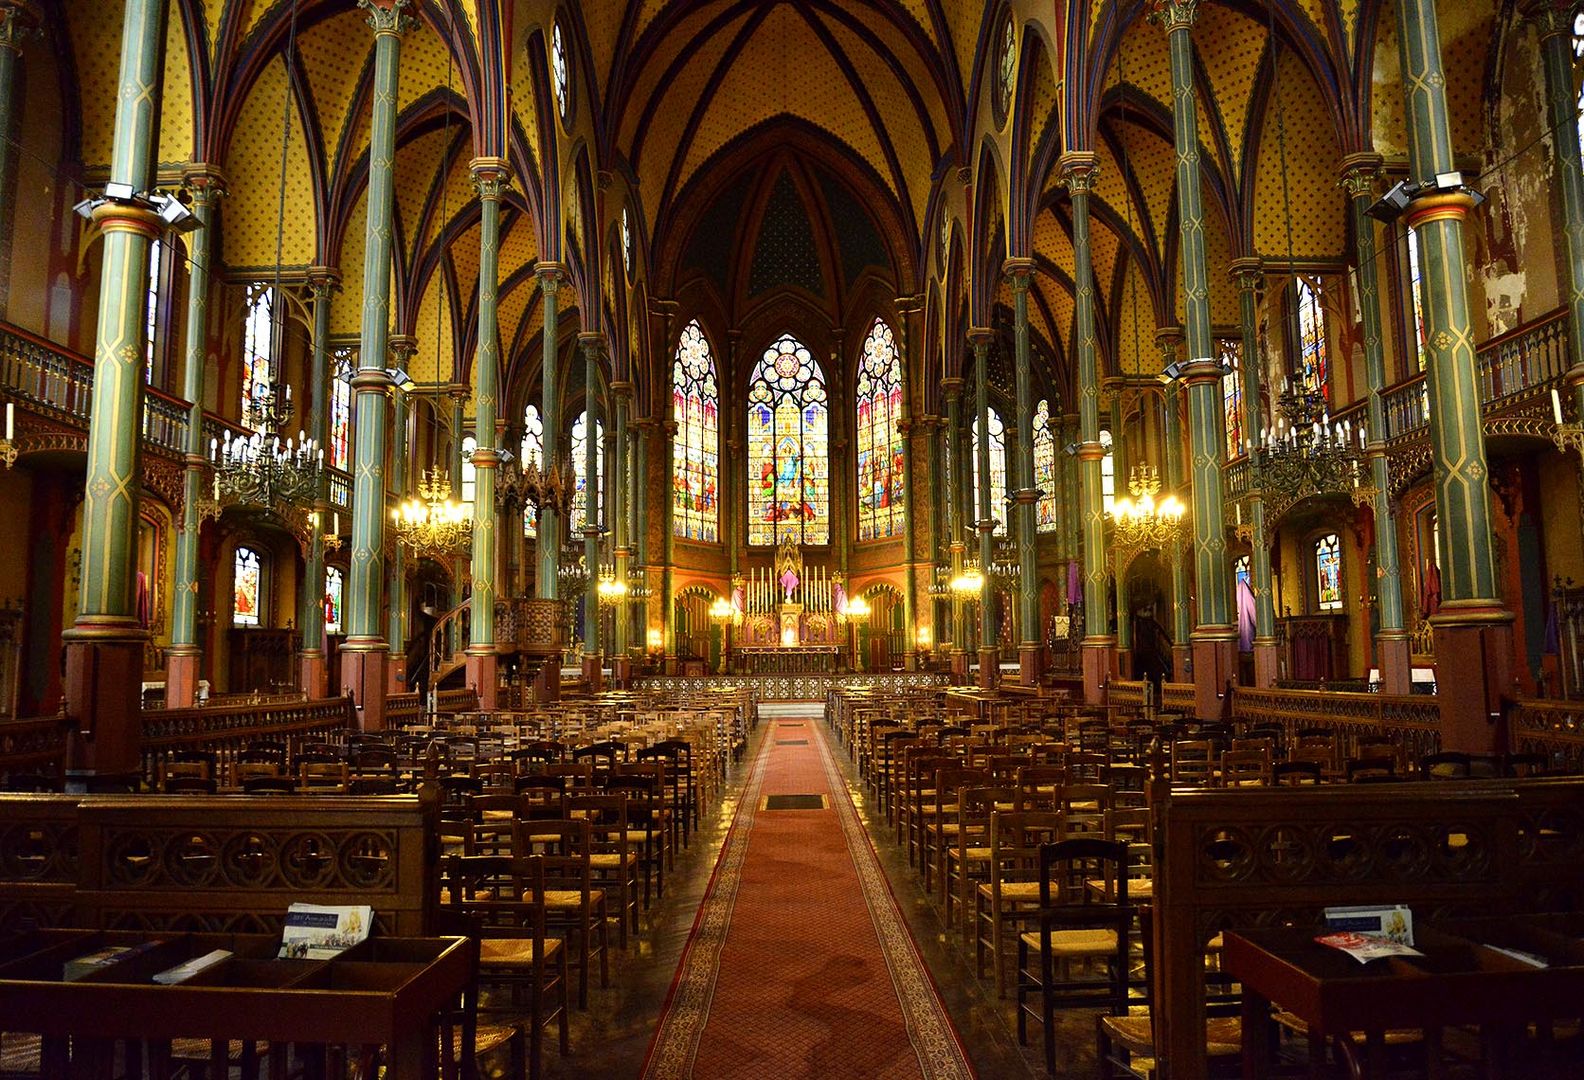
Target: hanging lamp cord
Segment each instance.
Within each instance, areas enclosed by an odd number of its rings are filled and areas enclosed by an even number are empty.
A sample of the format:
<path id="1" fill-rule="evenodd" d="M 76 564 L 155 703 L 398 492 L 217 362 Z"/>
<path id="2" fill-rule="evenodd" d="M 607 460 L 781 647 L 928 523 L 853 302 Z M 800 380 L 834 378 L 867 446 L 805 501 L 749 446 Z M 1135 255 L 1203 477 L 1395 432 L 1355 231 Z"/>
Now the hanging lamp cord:
<path id="1" fill-rule="evenodd" d="M 295 54 L 300 0 L 293 0 L 290 16 L 287 46 L 283 59 L 285 91 L 283 97 L 281 146 L 279 160 L 279 183 L 277 216 L 276 255 L 271 288 L 271 306 L 279 302 L 282 268 L 284 233 L 284 217 L 286 201 L 286 178 L 291 127 L 291 109 L 293 96 L 292 75 Z M 270 358 L 270 381 L 272 385 L 278 380 L 279 348 L 272 348 Z M 276 313 L 271 310 L 272 335 L 283 332 L 283 324 L 274 317 Z"/>

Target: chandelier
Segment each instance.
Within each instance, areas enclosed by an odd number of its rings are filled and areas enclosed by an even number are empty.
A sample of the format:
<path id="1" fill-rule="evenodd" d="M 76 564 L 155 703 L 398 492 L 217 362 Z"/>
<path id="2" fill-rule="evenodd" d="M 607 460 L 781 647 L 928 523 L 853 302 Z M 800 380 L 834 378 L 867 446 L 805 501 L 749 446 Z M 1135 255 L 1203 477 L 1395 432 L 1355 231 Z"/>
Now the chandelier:
<path id="1" fill-rule="evenodd" d="M 419 485 L 419 497 L 406 500 L 401 506 L 390 511 L 398 543 L 405 545 L 417 556 L 426 556 L 439 560 L 453 557 L 466 551 L 471 544 L 472 528 L 471 514 L 465 505 L 450 499 L 451 484 L 448 469 L 431 468 L 424 470 Z"/>
<path id="2" fill-rule="evenodd" d="M 948 585 L 949 591 L 955 598 L 964 600 L 977 596 L 982 592 L 985 581 L 977 560 L 968 559 L 963 562 L 961 569 L 950 578 Z"/>
<path id="3" fill-rule="evenodd" d="M 1355 505 L 1368 505 L 1378 492 L 1369 480 L 1366 456 L 1368 429 L 1362 421 L 1355 427 L 1351 420 L 1332 421 L 1323 392 L 1313 387 L 1292 388 L 1284 378 L 1283 391 L 1275 401 L 1275 424 L 1261 431 L 1262 483 L 1271 496 L 1280 491 L 1287 505 L 1310 495 L 1349 494 Z"/>
<path id="4" fill-rule="evenodd" d="M 992 586 L 998 593 L 1015 593 L 1019 587 L 1020 575 L 1020 565 L 1016 543 L 1006 538 L 996 540 L 989 575 Z"/>
<path id="5" fill-rule="evenodd" d="M 1132 498 L 1123 497 L 1116 500 L 1111 515 L 1114 531 L 1114 546 L 1116 550 L 1164 548 L 1173 547 L 1182 536 L 1186 507 L 1174 494 L 1157 501 L 1161 485 L 1158 469 L 1150 465 L 1136 465 L 1130 471 L 1129 488 Z"/>
<path id="6" fill-rule="evenodd" d="M 261 427 L 250 436 L 234 435 L 227 429 L 223 441 L 211 438 L 210 455 L 215 472 L 213 499 L 263 507 L 311 502 L 317 496 L 323 467 L 323 451 L 300 430 L 296 440 L 288 439 L 283 443 L 278 435 L 266 436 L 265 432 L 276 430 L 289 416 L 289 387 L 286 396 L 287 410 L 283 412 L 275 406 L 273 392 L 262 393 L 253 400 L 266 402 L 265 412 L 252 411 L 251 418 Z"/>
<path id="7" fill-rule="evenodd" d="M 565 599 L 579 596 L 585 592 L 590 578 L 590 573 L 584 559 L 584 554 L 580 546 L 564 545 L 561 550 L 557 572 L 558 594 Z"/>

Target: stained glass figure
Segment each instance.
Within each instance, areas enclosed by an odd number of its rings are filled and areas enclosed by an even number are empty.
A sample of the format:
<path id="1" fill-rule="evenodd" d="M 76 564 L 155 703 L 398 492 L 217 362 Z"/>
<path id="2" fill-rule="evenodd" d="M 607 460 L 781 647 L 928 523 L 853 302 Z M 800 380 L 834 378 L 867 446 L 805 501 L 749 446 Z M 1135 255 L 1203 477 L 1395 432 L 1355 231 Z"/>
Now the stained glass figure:
<path id="1" fill-rule="evenodd" d="M 1222 391 L 1228 459 L 1241 455 L 1244 440 L 1243 429 L 1243 398 L 1241 374 L 1241 340 L 1233 338 L 1221 338 L 1216 341 L 1221 363 L 1225 372 L 1222 378 Z"/>
<path id="2" fill-rule="evenodd" d="M 698 321 L 694 320 L 683 329 L 673 365 L 673 415 L 677 428 L 673 443 L 673 530 L 677 537 L 712 542 L 718 539 L 719 445 L 719 400 L 715 360 Z"/>
<path id="3" fill-rule="evenodd" d="M 349 377 L 332 377 L 329 462 L 332 467 L 345 470 L 349 467 L 349 432 L 352 396 Z"/>
<path id="4" fill-rule="evenodd" d="M 857 488 L 859 540 L 868 540 L 901 534 L 904 522 L 904 446 L 899 424 L 904 406 L 901 365 L 892 330 L 883 320 L 875 319 L 865 340 L 859 363 L 856 386 Z"/>
<path id="5" fill-rule="evenodd" d="M 524 411 L 524 433 L 521 444 L 521 461 L 524 469 L 532 462 L 543 466 L 543 425 L 538 406 L 534 404 L 528 404 Z M 536 536 L 538 507 L 533 501 L 528 501 L 524 509 L 524 534 L 530 537 Z"/>
<path id="6" fill-rule="evenodd" d="M 239 546 L 235 551 L 234 566 L 234 593 L 233 626 L 260 626 L 262 578 L 261 560 L 258 552 L 251 548 Z"/>
<path id="7" fill-rule="evenodd" d="M 274 345 L 274 290 L 267 286 L 254 286 L 248 293 L 244 329 L 241 419 L 244 426 L 253 427 L 257 424 L 254 413 L 255 402 L 269 392 L 272 373 Z"/>
<path id="8" fill-rule="evenodd" d="M 988 411 L 989 422 L 988 426 L 990 457 L 990 514 L 996 521 L 994 535 L 1005 535 L 1008 515 L 1006 505 L 1006 454 L 1004 425 L 997 411 L 992 406 Z M 972 513 L 977 518 L 980 506 L 980 483 L 978 448 L 979 442 L 979 420 L 976 416 L 972 428 L 970 451 L 970 467 L 972 474 Z"/>
<path id="9" fill-rule="evenodd" d="M 1299 384 L 1307 390 L 1317 392 L 1329 399 L 1329 358 L 1323 307 L 1319 291 L 1315 284 L 1301 277 L 1296 280 L 1296 300 L 1299 350 L 1299 366 L 1296 374 Z"/>
<path id="10" fill-rule="evenodd" d="M 570 526 L 575 536 L 588 525 L 588 487 L 587 462 L 588 414 L 586 410 L 578 416 L 571 429 L 571 449 L 575 487 L 570 509 Z M 602 422 L 596 419 L 594 425 L 596 467 L 594 479 L 595 497 L 593 513 L 594 523 L 598 524 L 602 517 L 604 498 L 604 436 Z"/>
<path id="11" fill-rule="evenodd" d="M 1341 585 L 1342 569 L 1339 536 L 1333 533 L 1323 536 L 1315 544 L 1315 554 L 1318 607 L 1320 611 L 1340 611 L 1343 606 L 1342 583 Z"/>
<path id="12" fill-rule="evenodd" d="M 1051 429 L 1051 419 L 1048 401 L 1043 399 L 1038 402 L 1032 423 L 1032 433 L 1035 487 L 1041 494 L 1035 506 L 1037 532 L 1053 532 L 1058 528 L 1057 513 L 1057 474 L 1055 437 Z"/>
<path id="13" fill-rule="evenodd" d="M 823 371 L 807 347 L 788 333 L 767 348 L 753 370 L 748 387 L 747 431 L 748 543 L 755 545 L 773 545 L 784 535 L 804 544 L 829 544 L 829 408 Z"/>
<path id="14" fill-rule="evenodd" d="M 342 571 L 334 566 L 327 566 L 325 570 L 324 603 L 324 625 L 326 634 L 338 634 L 342 632 L 344 582 Z"/>

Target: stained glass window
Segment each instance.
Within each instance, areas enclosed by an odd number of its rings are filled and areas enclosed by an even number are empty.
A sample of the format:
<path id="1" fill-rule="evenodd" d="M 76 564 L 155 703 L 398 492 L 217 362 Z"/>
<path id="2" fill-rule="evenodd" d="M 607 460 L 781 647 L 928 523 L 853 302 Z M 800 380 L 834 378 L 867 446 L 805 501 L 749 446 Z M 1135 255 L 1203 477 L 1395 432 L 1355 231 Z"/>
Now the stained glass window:
<path id="1" fill-rule="evenodd" d="M 904 525 L 904 443 L 899 427 L 903 405 L 902 371 L 892 329 L 883 321 L 876 318 L 863 344 L 856 384 L 857 483 L 859 540 L 899 535 Z"/>
<path id="2" fill-rule="evenodd" d="M 1339 611 L 1343 607 L 1341 558 L 1339 536 L 1333 533 L 1321 537 L 1315 544 L 1315 555 L 1318 607 L 1320 611 Z"/>
<path id="3" fill-rule="evenodd" d="M 1113 441 L 1110 431 L 1103 428 L 1099 433 L 1099 441 L 1104 451 L 1104 455 L 1101 460 L 1101 478 L 1104 514 L 1112 513 L 1116 496 L 1115 485 L 1115 462 L 1113 452 Z"/>
<path id="4" fill-rule="evenodd" d="M 1032 437 L 1034 468 L 1034 487 L 1042 493 L 1036 505 L 1036 527 L 1038 532 L 1048 532 L 1057 530 L 1057 465 L 1055 437 L 1051 427 L 1051 419 L 1048 400 L 1038 402 L 1032 423 Z"/>
<path id="5" fill-rule="evenodd" d="M 586 410 L 574 421 L 571 431 L 571 449 L 575 482 L 575 489 L 570 509 L 570 525 L 575 534 L 587 526 L 588 486 L 587 463 L 588 414 Z M 596 467 L 594 480 L 595 500 L 593 513 L 594 523 L 598 524 L 602 517 L 604 497 L 604 438 L 602 422 L 596 419 L 594 424 Z"/>
<path id="6" fill-rule="evenodd" d="M 1225 371 L 1222 381 L 1223 401 L 1228 458 L 1235 458 L 1243 452 L 1243 398 L 1241 380 L 1241 343 L 1239 339 L 1223 338 L 1217 340 L 1219 358 Z"/>
<path id="7" fill-rule="evenodd" d="M 524 433 L 521 445 L 521 461 L 525 469 L 531 461 L 543 465 L 543 425 L 538 406 L 529 403 L 524 410 Z M 538 506 L 529 500 L 524 507 L 524 532 L 526 536 L 536 536 Z"/>
<path id="8" fill-rule="evenodd" d="M 349 378 L 338 375 L 332 378 L 331 395 L 329 462 L 332 467 L 345 470 L 349 467 L 349 433 L 352 395 Z"/>
<path id="9" fill-rule="evenodd" d="M 342 571 L 334 566 L 327 566 L 325 570 L 324 599 L 323 597 L 325 634 L 338 634 L 342 632 L 344 583 Z"/>
<path id="10" fill-rule="evenodd" d="M 748 458 L 748 543 L 768 546 L 787 536 L 806 544 L 829 544 L 829 468 L 828 455 L 829 409 L 823 371 L 806 346 L 788 334 L 768 347 L 754 369 L 749 382 L 747 426 Z"/>
<path id="11" fill-rule="evenodd" d="M 993 406 L 988 411 L 988 427 L 990 458 L 990 515 L 996 522 L 994 535 L 1004 535 L 1006 531 L 1006 453 L 1004 424 Z M 976 519 L 980 513 L 979 436 L 979 419 L 976 415 L 972 426 L 970 452 L 970 465 L 972 472 L 972 512 Z"/>
<path id="12" fill-rule="evenodd" d="M 476 437 L 467 434 L 462 440 L 461 487 L 461 501 L 471 510 L 475 500 L 476 484 L 476 467 L 472 464 L 471 456 L 477 445 Z"/>
<path id="13" fill-rule="evenodd" d="M 1009 13 L 1004 24 L 1001 45 L 998 85 L 998 103 L 1001 114 L 1005 116 L 1010 108 L 1013 93 L 1017 59 L 1016 28 L 1014 18 Z"/>
<path id="14" fill-rule="evenodd" d="M 677 428 L 673 443 L 673 529 L 676 536 L 710 542 L 718 540 L 719 444 L 719 398 L 716 366 L 710 347 L 696 319 L 683 329 L 673 364 L 673 415 Z"/>
<path id="15" fill-rule="evenodd" d="M 1407 232 L 1407 248 L 1410 303 L 1413 323 L 1413 343 L 1417 357 L 1417 371 L 1424 371 L 1427 365 L 1426 342 L 1423 305 L 1421 297 L 1422 277 L 1417 233 L 1411 227 Z"/>
<path id="16" fill-rule="evenodd" d="M 260 613 L 262 605 L 262 569 L 260 554 L 252 548 L 239 546 L 235 552 L 233 589 L 234 593 L 233 626 L 260 626 Z"/>
<path id="17" fill-rule="evenodd" d="M 1301 277 L 1296 279 L 1296 298 L 1299 356 L 1297 380 L 1304 389 L 1318 392 L 1329 399 L 1329 361 L 1324 316 L 1319 289 L 1309 280 Z"/>
<path id="18" fill-rule="evenodd" d="M 628 208 L 624 207 L 620 219 L 620 238 L 622 259 L 625 273 L 630 276 L 632 272 L 633 252 Z"/>
<path id="19" fill-rule="evenodd" d="M 1250 581 L 1250 555 L 1242 555 L 1234 563 L 1234 580 L 1235 587 L 1239 588 Z"/>
<path id="20" fill-rule="evenodd" d="M 155 379 L 154 363 L 156 352 L 156 337 L 158 324 L 163 246 L 161 240 L 155 239 L 150 243 L 148 273 L 146 323 L 146 344 L 145 380 L 150 385 L 154 385 Z"/>
<path id="21" fill-rule="evenodd" d="M 272 373 L 274 345 L 274 290 L 267 286 L 254 286 L 249 291 L 246 304 L 243 349 L 243 375 L 241 395 L 241 420 L 244 426 L 255 427 L 254 402 L 269 391 Z"/>
<path id="22" fill-rule="evenodd" d="M 563 120 L 567 118 L 569 107 L 569 81 L 568 60 L 560 22 L 556 21 L 552 26 L 551 49 L 550 59 L 553 88 L 557 103 L 558 110 Z"/>

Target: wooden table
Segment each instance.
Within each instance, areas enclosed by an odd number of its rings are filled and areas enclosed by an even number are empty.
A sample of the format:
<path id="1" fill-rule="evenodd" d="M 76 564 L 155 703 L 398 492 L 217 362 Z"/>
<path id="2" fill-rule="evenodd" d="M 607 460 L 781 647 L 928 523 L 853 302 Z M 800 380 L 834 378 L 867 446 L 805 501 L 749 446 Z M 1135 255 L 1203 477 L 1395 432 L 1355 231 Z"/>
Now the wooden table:
<path id="1" fill-rule="evenodd" d="M 1354 1078 L 1382 1075 L 1386 1031 L 1417 1029 L 1425 1033 L 1429 1076 L 1441 1075 L 1438 1031 L 1456 1025 L 1480 1026 L 1493 1067 L 1491 1076 L 1516 1075 L 1507 1064 L 1508 1051 L 1524 1034 L 1527 1023 L 1578 1018 L 1584 1011 L 1584 950 L 1575 934 L 1560 933 L 1554 920 L 1545 916 L 1459 923 L 1454 933 L 1423 926 L 1416 931 L 1416 945 L 1424 957 L 1386 957 L 1363 964 L 1340 951 L 1314 942 L 1316 931 L 1291 928 L 1248 929 L 1224 934 L 1223 967 L 1242 987 L 1242 1045 L 1244 1078 L 1264 1077 L 1270 1073 L 1270 1005 L 1275 1003 L 1308 1024 L 1312 1064 L 1316 1069 L 1323 1038 L 1334 1038 Z M 1551 966 L 1540 969 L 1489 948 L 1494 944 L 1546 955 Z M 1355 1033 L 1365 1034 L 1363 1047 L 1354 1040 Z"/>
<path id="2" fill-rule="evenodd" d="M 437 1020 L 458 1013 L 463 1036 L 461 1063 L 464 1077 L 473 1077 L 478 944 L 469 938 L 371 938 L 330 960 L 274 960 L 279 938 L 273 935 L 44 931 L 13 942 L 0 955 L 0 1030 L 43 1036 L 43 1077 L 108 1075 L 114 1055 L 107 1050 L 117 1040 L 148 1042 L 157 1077 L 171 1041 L 182 1037 L 269 1043 L 278 1055 L 288 1046 L 385 1046 L 388 1078 L 433 1077 L 440 1043 Z M 73 983 L 61 981 L 64 963 L 110 944 L 155 943 L 151 950 Z M 234 956 L 178 986 L 153 984 L 152 975 L 217 948 L 229 949 Z"/>

